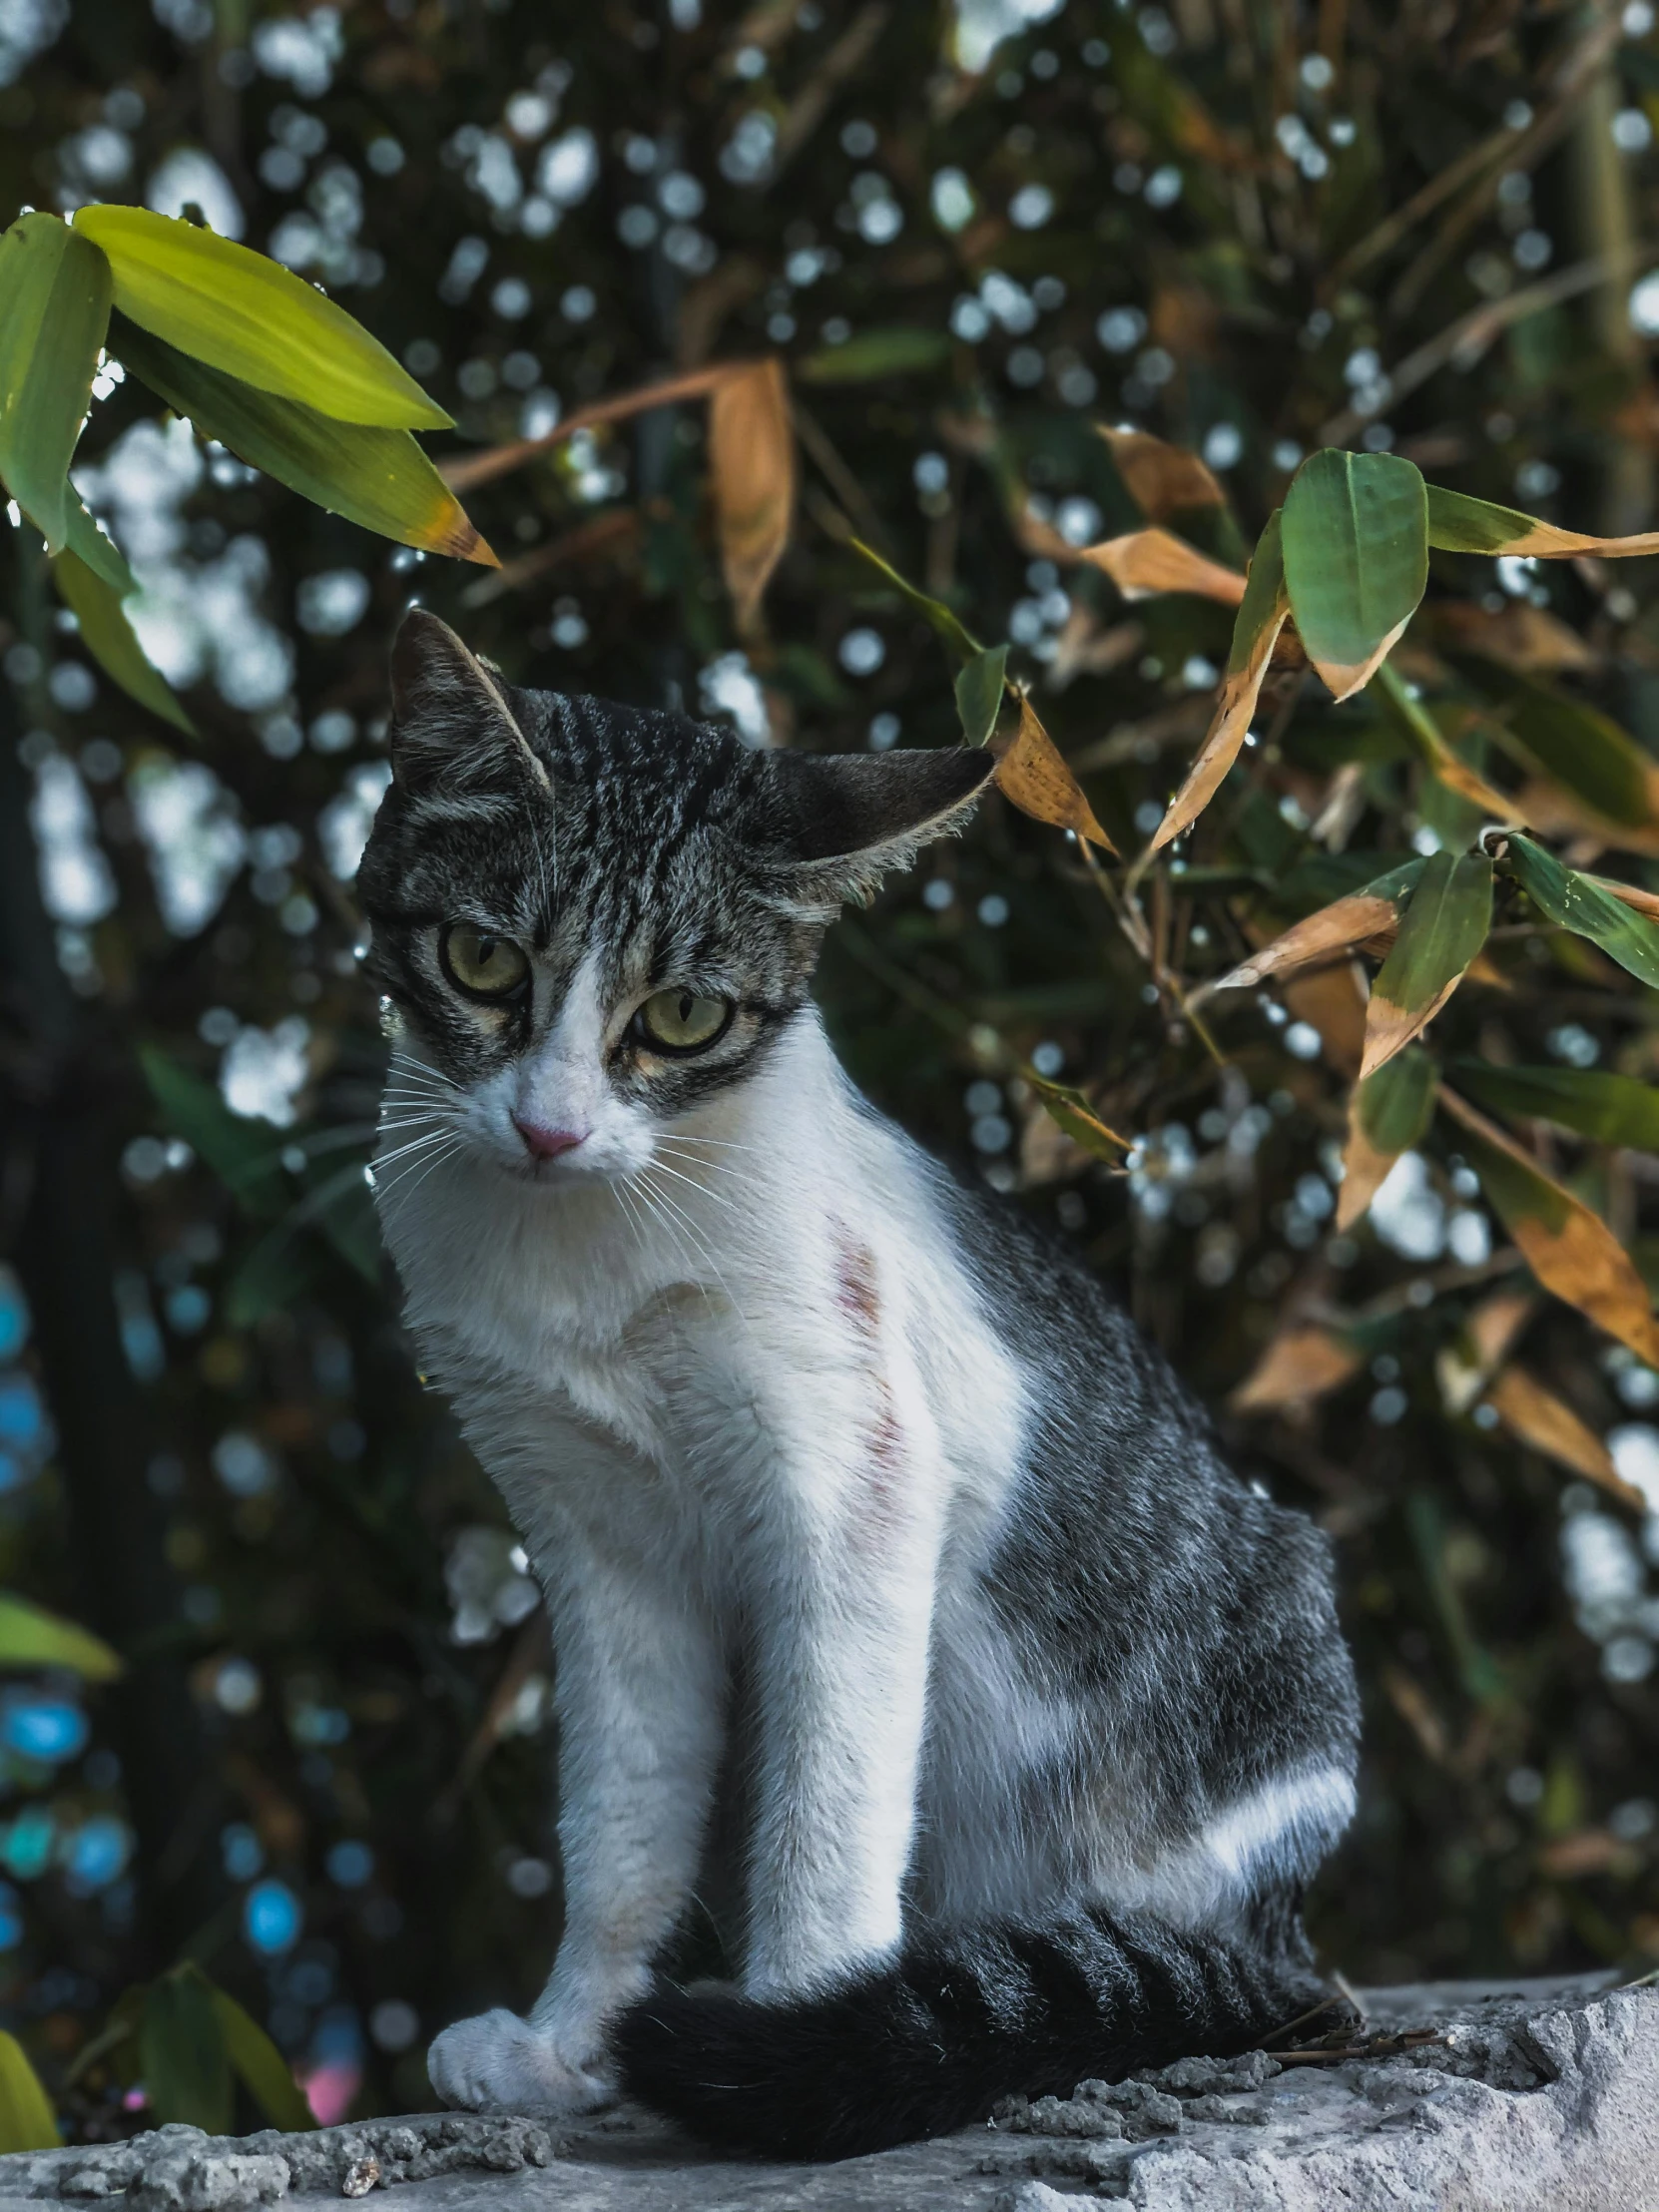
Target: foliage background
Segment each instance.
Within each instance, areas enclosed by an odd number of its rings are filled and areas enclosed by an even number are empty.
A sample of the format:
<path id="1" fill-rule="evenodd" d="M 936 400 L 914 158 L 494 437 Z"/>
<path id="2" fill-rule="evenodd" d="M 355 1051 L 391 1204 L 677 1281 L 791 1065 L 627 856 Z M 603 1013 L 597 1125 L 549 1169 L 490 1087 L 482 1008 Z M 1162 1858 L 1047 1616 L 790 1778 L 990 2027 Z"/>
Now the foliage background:
<path id="1" fill-rule="evenodd" d="M 677 367 L 776 350 L 790 363 L 805 465 L 799 527 L 757 628 L 737 634 L 708 526 L 701 405 L 656 408 L 467 494 L 500 575 L 390 550 L 198 444 L 131 382 L 99 399 L 81 478 L 141 573 L 140 626 L 204 733 L 192 749 L 97 677 L 53 603 L 27 531 L 0 536 L 0 1579 L 91 1624 L 131 1661 L 116 1688 L 20 1682 L 0 1706 L 0 2001 L 78 2128 L 142 2125 L 143 2100 L 77 2057 L 123 1987 L 189 1952 L 266 2019 L 328 2113 L 423 2102 L 423 2038 L 465 2009 L 533 1995 L 557 1934 L 543 1627 L 490 1490 L 410 1369 L 358 1172 L 384 1050 L 354 969 L 350 871 L 383 771 L 384 644 L 413 591 L 521 682 L 732 713 L 755 734 L 830 750 L 952 738 L 949 671 L 931 634 L 846 547 L 848 524 L 998 640 L 1125 850 L 1144 839 L 1203 732 L 1231 618 L 1185 596 L 1125 606 L 1105 577 L 1031 549 L 1133 528 L 1139 515 L 1093 424 L 1129 421 L 1206 453 L 1238 517 L 1208 516 L 1212 550 L 1237 559 L 1311 445 L 1366 442 L 1409 454 L 1434 480 L 1591 529 L 1650 524 L 1659 400 L 1649 376 L 1654 11 L 1448 0 L 1176 0 L 1166 8 L 843 5 L 386 0 L 288 14 L 235 0 L 20 0 L 0 12 L 0 205 L 185 204 L 327 284 L 486 445 Z M 1331 1227 L 1359 1000 L 1351 980 L 1212 1000 L 1218 1064 L 1128 941 L 1068 842 L 993 800 L 976 830 L 831 938 L 822 996 L 849 1066 L 882 1106 L 1077 1237 L 1225 1423 L 1241 1463 L 1333 1531 L 1368 1700 L 1364 1814 L 1314 1904 L 1326 1951 L 1359 1980 L 1659 1960 L 1654 1785 L 1658 1527 L 1447 1395 L 1434 1371 L 1486 1294 L 1525 1281 L 1443 1133 L 1350 1237 Z M 1290 679 L 1178 875 L 1147 885 L 1161 964 L 1189 986 L 1337 886 L 1468 830 L 1361 700 L 1338 711 Z M 1659 751 L 1659 618 L 1648 567 L 1437 559 L 1409 670 L 1435 675 L 1433 605 L 1471 605 L 1488 650 L 1539 666 Z M 1652 1001 L 1578 939 L 1515 923 L 1442 1016 L 1436 1039 L 1465 1055 L 1656 1073 Z M 1659 1379 L 1566 1308 L 1540 1299 L 1518 1352 L 1659 1505 Z M 1035 1054 L 1143 1140 L 1125 1176 L 1066 1151 L 1009 1067 Z M 1645 1252 L 1653 1162 L 1536 1129 L 1529 1140 Z M 1276 1336 L 1305 1322 L 1338 1357 L 1251 1412 L 1224 1402 Z M 1597 863 L 1659 886 L 1645 831 Z"/>

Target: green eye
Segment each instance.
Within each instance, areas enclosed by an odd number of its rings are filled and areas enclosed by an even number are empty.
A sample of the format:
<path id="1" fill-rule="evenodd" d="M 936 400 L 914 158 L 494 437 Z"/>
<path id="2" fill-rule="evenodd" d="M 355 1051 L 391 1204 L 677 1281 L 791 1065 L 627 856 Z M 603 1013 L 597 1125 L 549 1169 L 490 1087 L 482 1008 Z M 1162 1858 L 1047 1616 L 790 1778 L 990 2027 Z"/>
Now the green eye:
<path id="1" fill-rule="evenodd" d="M 668 1054 L 689 1054 L 708 1047 L 726 1031 L 735 1010 L 731 1000 L 701 995 L 687 988 L 671 988 L 657 992 L 644 1002 L 634 1018 L 639 1036 L 650 1046 Z"/>
<path id="2" fill-rule="evenodd" d="M 462 922 L 449 925 L 440 938 L 440 959 L 447 977 L 458 989 L 471 996 L 488 999 L 502 999 L 517 991 L 529 975 L 529 961 L 523 949 L 513 940 Z"/>

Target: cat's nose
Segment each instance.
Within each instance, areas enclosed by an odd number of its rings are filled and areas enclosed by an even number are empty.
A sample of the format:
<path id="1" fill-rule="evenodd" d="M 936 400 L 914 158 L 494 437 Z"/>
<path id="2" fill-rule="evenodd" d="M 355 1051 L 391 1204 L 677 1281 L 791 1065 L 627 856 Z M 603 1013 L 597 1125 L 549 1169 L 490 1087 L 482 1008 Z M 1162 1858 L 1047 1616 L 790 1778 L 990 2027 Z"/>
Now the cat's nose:
<path id="1" fill-rule="evenodd" d="M 530 1155 L 537 1159 L 553 1159 L 579 1146 L 585 1139 L 587 1132 L 548 1128 L 514 1114 L 513 1123 Z"/>

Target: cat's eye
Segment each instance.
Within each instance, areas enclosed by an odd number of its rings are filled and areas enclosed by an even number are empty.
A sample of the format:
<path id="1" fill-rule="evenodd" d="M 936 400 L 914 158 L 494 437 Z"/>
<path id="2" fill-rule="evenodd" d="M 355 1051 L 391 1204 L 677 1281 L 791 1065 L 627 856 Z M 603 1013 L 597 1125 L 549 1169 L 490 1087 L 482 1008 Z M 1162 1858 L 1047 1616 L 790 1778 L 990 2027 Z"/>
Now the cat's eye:
<path id="1" fill-rule="evenodd" d="M 492 1000 L 504 999 L 519 990 L 530 974 L 527 953 L 512 939 L 467 923 L 454 923 L 442 932 L 439 945 L 441 964 L 450 981 L 467 995 Z"/>
<path id="2" fill-rule="evenodd" d="M 639 1037 L 651 1048 L 671 1055 L 695 1053 L 713 1044 L 727 1030 L 735 1009 L 730 999 L 702 995 L 683 986 L 657 991 L 640 1006 L 634 1020 Z"/>

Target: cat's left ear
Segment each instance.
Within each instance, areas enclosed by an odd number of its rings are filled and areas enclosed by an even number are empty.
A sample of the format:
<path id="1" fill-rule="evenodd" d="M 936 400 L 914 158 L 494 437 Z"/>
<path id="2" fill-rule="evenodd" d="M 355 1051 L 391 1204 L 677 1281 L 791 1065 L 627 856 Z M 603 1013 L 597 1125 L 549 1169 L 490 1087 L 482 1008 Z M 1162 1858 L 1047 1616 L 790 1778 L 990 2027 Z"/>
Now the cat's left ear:
<path id="1" fill-rule="evenodd" d="M 962 829 L 995 770 L 989 751 L 953 747 L 869 755 L 812 755 L 781 751 L 764 756 L 775 793 L 777 832 L 805 904 L 832 908 L 845 899 L 867 900 L 886 871 L 908 865 L 924 843 Z"/>
<path id="2" fill-rule="evenodd" d="M 403 789 L 516 790 L 527 781 L 543 790 L 551 788 L 547 770 L 531 748 L 513 712 L 498 672 L 471 651 L 450 627 L 426 609 L 415 607 L 406 612 L 393 644 L 390 668 L 392 707 L 390 742 L 393 774 Z"/>

